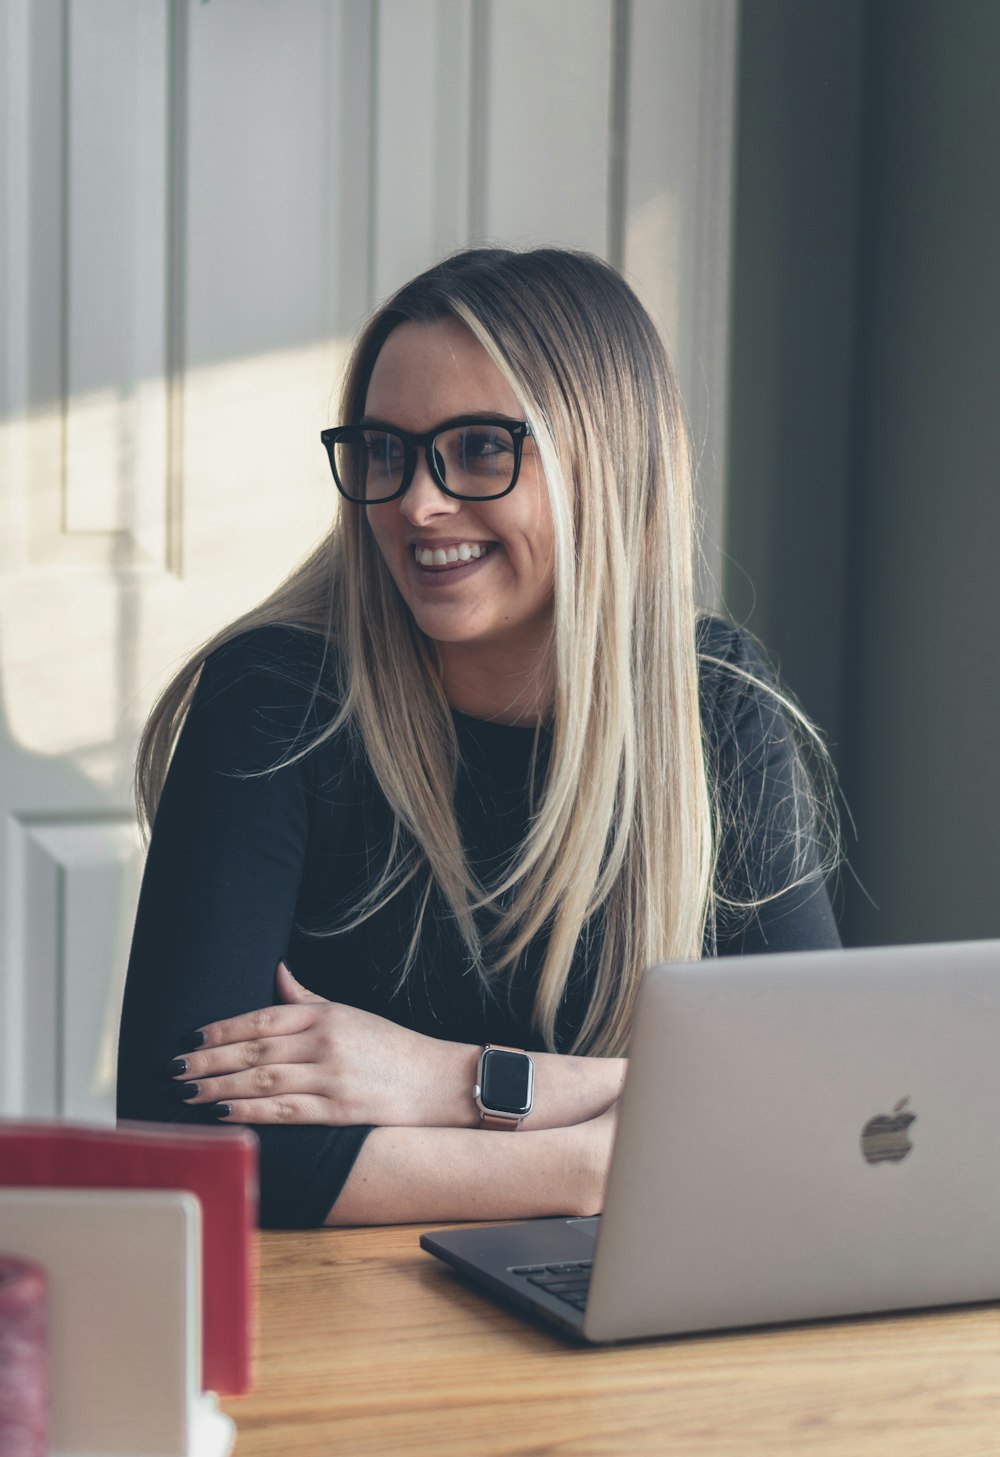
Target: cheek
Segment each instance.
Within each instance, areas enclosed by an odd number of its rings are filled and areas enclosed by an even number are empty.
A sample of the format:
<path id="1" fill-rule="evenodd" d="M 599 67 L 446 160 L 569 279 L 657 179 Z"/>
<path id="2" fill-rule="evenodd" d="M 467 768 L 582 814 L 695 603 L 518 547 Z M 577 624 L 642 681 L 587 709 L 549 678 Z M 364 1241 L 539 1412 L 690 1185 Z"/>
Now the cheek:
<path id="1" fill-rule="evenodd" d="M 394 534 L 391 521 L 384 516 L 380 515 L 379 511 L 368 507 L 367 526 L 367 531 L 372 542 L 382 557 L 391 565 L 394 552 Z"/>
<path id="2" fill-rule="evenodd" d="M 531 537 L 535 554 L 538 561 L 544 564 L 551 576 L 554 559 L 554 530 L 550 504 L 546 491 L 540 490 L 537 496 L 532 514 Z"/>
<path id="3" fill-rule="evenodd" d="M 551 561 L 553 554 L 553 524 L 548 492 L 542 482 L 525 477 L 516 486 L 516 513 L 513 523 L 509 515 L 504 519 L 498 515 L 496 522 L 499 532 L 503 532 L 506 524 L 507 535 L 514 534 L 519 538 L 521 550 L 527 552 L 536 563 Z"/>

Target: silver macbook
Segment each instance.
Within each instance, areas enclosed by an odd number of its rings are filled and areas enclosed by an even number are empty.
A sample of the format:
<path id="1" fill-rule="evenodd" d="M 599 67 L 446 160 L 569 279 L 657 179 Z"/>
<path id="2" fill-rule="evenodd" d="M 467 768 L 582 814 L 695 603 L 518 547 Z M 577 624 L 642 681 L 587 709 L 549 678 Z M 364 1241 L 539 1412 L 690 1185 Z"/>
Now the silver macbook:
<path id="1" fill-rule="evenodd" d="M 421 1246 L 503 1299 L 582 1339 L 597 1342 L 1000 1299 L 1000 941 L 768 955 L 656 966 L 643 979 L 603 1217 L 441 1230 L 421 1236 Z"/>

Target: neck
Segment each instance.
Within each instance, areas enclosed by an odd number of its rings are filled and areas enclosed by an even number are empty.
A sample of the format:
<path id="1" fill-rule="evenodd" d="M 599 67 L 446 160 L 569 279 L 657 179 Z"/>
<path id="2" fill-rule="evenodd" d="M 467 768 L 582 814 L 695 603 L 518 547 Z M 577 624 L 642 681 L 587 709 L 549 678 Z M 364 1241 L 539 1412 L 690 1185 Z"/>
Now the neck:
<path id="1" fill-rule="evenodd" d="M 459 711 L 474 717 L 513 725 L 534 726 L 550 716 L 554 689 L 551 656 L 547 650 L 536 649 L 527 652 L 511 648 L 484 650 L 482 645 L 438 644 L 438 653 L 443 687 L 449 703 Z"/>

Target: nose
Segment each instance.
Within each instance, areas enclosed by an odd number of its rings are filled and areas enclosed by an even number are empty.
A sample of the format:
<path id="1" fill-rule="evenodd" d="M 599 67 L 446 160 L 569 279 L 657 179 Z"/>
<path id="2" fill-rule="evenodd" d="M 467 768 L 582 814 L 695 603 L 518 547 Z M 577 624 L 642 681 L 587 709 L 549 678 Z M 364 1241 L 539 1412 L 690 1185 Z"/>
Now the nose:
<path id="1" fill-rule="evenodd" d="M 461 503 L 443 492 L 438 485 L 430 471 L 424 454 L 420 452 L 412 481 L 399 502 L 400 512 L 415 526 L 419 526 L 439 516 L 452 516 L 461 507 Z"/>

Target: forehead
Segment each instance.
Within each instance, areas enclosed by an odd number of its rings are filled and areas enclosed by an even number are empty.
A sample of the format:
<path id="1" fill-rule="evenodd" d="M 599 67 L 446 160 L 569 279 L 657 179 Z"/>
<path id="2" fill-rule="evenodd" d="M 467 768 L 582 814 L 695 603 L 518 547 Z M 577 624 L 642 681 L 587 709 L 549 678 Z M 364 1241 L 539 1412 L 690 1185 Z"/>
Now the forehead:
<path id="1" fill-rule="evenodd" d="M 452 318 L 428 323 L 402 323 L 391 332 L 379 352 L 369 381 L 364 410 L 365 414 L 419 433 L 448 418 L 482 411 L 517 416 L 521 413 L 517 397 L 481 344 L 464 324 Z"/>

